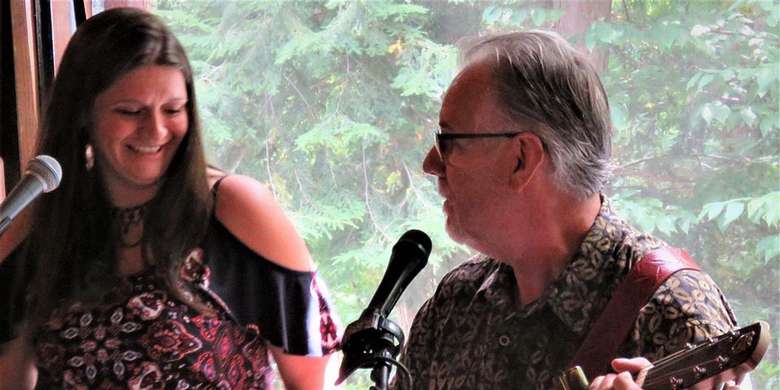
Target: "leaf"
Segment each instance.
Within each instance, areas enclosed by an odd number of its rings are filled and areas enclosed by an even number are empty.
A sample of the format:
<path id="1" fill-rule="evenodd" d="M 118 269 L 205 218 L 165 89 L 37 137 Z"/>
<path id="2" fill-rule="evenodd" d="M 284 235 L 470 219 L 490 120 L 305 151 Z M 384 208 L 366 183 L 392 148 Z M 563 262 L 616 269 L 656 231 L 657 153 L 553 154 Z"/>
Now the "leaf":
<path id="1" fill-rule="evenodd" d="M 731 110 L 728 106 L 720 102 L 717 102 L 711 106 L 713 109 L 713 115 L 715 120 L 721 124 L 725 124 L 729 117 Z"/>
<path id="2" fill-rule="evenodd" d="M 754 222 L 758 222 L 764 214 L 762 209 L 766 206 L 766 197 L 757 197 L 759 198 L 754 198 L 749 201 L 747 205 L 747 214 L 748 218 Z"/>
<path id="3" fill-rule="evenodd" d="M 628 124 L 627 114 L 625 107 L 621 104 L 615 104 L 610 106 L 611 116 L 612 121 L 613 125 L 616 130 L 624 129 Z"/>
<path id="4" fill-rule="evenodd" d="M 549 22 L 555 22 L 559 20 L 565 13 L 566 12 L 562 9 L 545 9 L 547 8 L 543 9 L 546 16 L 546 21 Z"/>
<path id="5" fill-rule="evenodd" d="M 611 44 L 620 40 L 623 36 L 623 31 L 617 26 L 604 22 L 594 22 L 589 28 L 586 33 L 585 39 L 587 48 L 591 49 L 599 43 Z"/>
<path id="6" fill-rule="evenodd" d="M 777 87 L 775 82 L 778 80 L 778 64 L 772 64 L 770 65 L 766 65 L 761 67 L 756 75 L 757 79 L 758 87 L 757 95 L 760 97 L 764 97 L 771 87 L 772 89 L 773 83 L 775 88 Z"/>
<path id="7" fill-rule="evenodd" d="M 756 246 L 756 252 L 763 256 L 764 263 L 767 263 L 774 258 L 780 257 L 780 234 L 776 234 L 771 235 L 767 236 L 761 239 Z"/>
<path id="8" fill-rule="evenodd" d="M 661 215 L 656 220 L 656 226 L 659 231 L 667 235 L 674 233 L 676 229 L 674 222 L 674 218 L 665 215 Z"/>
<path id="9" fill-rule="evenodd" d="M 756 114 L 753 112 L 751 107 L 746 107 L 740 111 L 740 115 L 745 124 L 749 126 L 753 126 L 757 118 Z"/>
<path id="10" fill-rule="evenodd" d="M 766 136 L 774 129 L 778 128 L 779 124 L 777 119 L 779 118 L 777 113 L 770 113 L 763 116 L 760 122 L 759 126 L 762 136 Z"/>
<path id="11" fill-rule="evenodd" d="M 738 80 L 742 82 L 748 81 L 749 80 L 756 76 L 757 72 L 758 73 L 756 69 L 752 68 L 738 68 L 737 70 L 736 68 L 737 76 Z"/>
<path id="12" fill-rule="evenodd" d="M 660 46 L 666 49 L 672 48 L 676 43 L 680 42 L 688 36 L 690 36 L 689 31 L 680 28 L 678 23 L 663 23 L 655 25 L 653 35 Z"/>
<path id="13" fill-rule="evenodd" d="M 710 32 L 710 28 L 706 26 L 700 25 L 695 25 L 691 30 L 691 36 L 695 37 L 699 37 Z"/>
<path id="14" fill-rule="evenodd" d="M 747 215 L 750 220 L 755 223 L 759 223 L 762 219 L 769 227 L 776 227 L 780 225 L 780 203 L 780 191 L 773 191 L 761 196 L 752 198 L 747 204 Z"/>
<path id="15" fill-rule="evenodd" d="M 506 9 L 503 14 L 502 20 L 502 24 L 507 25 L 507 24 L 516 25 L 523 25 L 530 15 L 530 11 L 526 9 Z"/>
<path id="16" fill-rule="evenodd" d="M 491 5 L 483 9 L 482 19 L 484 24 L 488 25 L 492 25 L 500 18 L 502 13 L 501 8 Z"/>
<path id="17" fill-rule="evenodd" d="M 546 19 L 546 16 L 544 10 L 540 9 L 533 9 L 530 11 L 530 15 L 535 26 L 539 26 L 543 25 Z"/>
<path id="18" fill-rule="evenodd" d="M 692 89 L 693 86 L 696 85 L 699 80 L 704 74 L 701 72 L 697 72 L 691 77 L 686 85 L 686 89 L 688 90 Z"/>
<path id="19" fill-rule="evenodd" d="M 687 210 L 681 210 L 681 214 L 677 222 L 678 227 L 683 233 L 688 234 L 691 227 L 691 225 L 695 223 L 697 218 L 694 214 Z"/>
<path id="20" fill-rule="evenodd" d="M 700 112 L 700 114 L 702 118 L 708 125 L 710 125 L 715 115 L 714 114 L 710 104 L 705 104 L 702 108 Z"/>
<path id="21" fill-rule="evenodd" d="M 767 211 L 763 218 L 766 223 L 770 226 L 778 226 L 780 223 L 780 205 L 776 200 L 774 203 L 770 203 L 771 206 L 767 207 Z"/>
<path id="22" fill-rule="evenodd" d="M 699 220 L 703 220 L 703 217 L 706 217 L 706 220 L 713 220 L 719 216 L 723 210 L 727 202 L 712 202 L 714 203 L 705 204 L 703 207 L 701 212 L 698 217 Z"/>
<path id="23" fill-rule="evenodd" d="M 768 8 L 764 9 L 770 12 L 767 18 L 767 25 L 773 28 L 777 27 L 780 22 L 780 9 L 775 1 L 759 1 L 758 3 L 763 6 Z"/>
<path id="24" fill-rule="evenodd" d="M 698 90 L 701 90 L 710 83 L 710 82 L 714 80 L 714 75 L 710 74 L 704 74 L 700 79 L 698 83 Z"/>
<path id="25" fill-rule="evenodd" d="M 721 231 L 725 231 L 726 228 L 743 213 L 745 207 L 744 203 L 736 201 L 731 201 L 726 204 L 725 212 L 721 216 L 718 221 L 718 226 Z"/>

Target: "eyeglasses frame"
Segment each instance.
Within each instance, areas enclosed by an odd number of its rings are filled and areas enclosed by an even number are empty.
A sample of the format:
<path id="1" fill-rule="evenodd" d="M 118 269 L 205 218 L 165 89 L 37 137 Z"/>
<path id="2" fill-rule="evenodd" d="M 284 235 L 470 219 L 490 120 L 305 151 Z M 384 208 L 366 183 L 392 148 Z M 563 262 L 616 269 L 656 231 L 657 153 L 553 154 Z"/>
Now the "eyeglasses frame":
<path id="1" fill-rule="evenodd" d="M 434 132 L 435 139 L 434 146 L 441 160 L 445 162 L 445 156 L 442 152 L 442 140 L 470 139 L 485 138 L 497 138 L 501 137 L 508 138 L 512 138 L 525 131 L 490 133 L 453 133 L 455 132 L 443 133 L 440 129 L 436 129 Z"/>

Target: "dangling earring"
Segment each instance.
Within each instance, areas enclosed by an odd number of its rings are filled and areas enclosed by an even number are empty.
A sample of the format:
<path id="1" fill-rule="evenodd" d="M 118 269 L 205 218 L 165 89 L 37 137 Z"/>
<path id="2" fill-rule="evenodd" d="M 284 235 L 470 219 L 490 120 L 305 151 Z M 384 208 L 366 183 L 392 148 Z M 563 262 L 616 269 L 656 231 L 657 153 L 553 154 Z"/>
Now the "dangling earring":
<path id="1" fill-rule="evenodd" d="M 85 149 L 85 167 L 87 171 L 91 171 L 93 169 L 94 165 L 94 152 L 93 148 L 91 144 L 87 143 Z"/>

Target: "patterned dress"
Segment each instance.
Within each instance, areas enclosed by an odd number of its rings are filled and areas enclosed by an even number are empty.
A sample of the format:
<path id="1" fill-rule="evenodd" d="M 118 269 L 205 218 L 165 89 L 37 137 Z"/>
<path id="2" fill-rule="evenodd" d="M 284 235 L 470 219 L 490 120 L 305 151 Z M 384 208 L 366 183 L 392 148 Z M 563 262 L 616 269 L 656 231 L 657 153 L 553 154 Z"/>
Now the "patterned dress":
<path id="1" fill-rule="evenodd" d="M 214 218 L 211 229 L 201 248 L 195 249 L 184 262 L 180 272 L 181 278 L 195 286 L 197 294 L 217 315 L 202 314 L 173 296 L 166 287 L 165 281 L 150 268 L 127 278 L 127 283 L 106 293 L 98 304 L 85 305 L 77 302 L 56 310 L 34 337 L 39 376 L 37 389 L 270 389 L 274 377 L 269 358 L 268 344 L 277 346 L 292 354 L 318 356 L 330 353 L 338 347 L 337 329 L 327 301 L 320 291 L 315 273 L 295 271 L 280 266 L 256 254 L 246 247 Z"/>
<path id="2" fill-rule="evenodd" d="M 401 360 L 411 371 L 413 386 L 401 375 L 397 375 L 392 387 L 401 389 L 552 389 L 554 377 L 569 366 L 590 327 L 608 303 L 612 292 L 644 254 L 665 244 L 636 231 L 615 215 L 605 199 L 599 214 L 577 253 L 539 299 L 527 305 L 521 305 L 517 298 L 517 286 L 511 267 L 494 259 L 478 256 L 456 268 L 443 278 L 434 296 L 425 303 L 416 316 Z M 652 361 L 684 347 L 686 342 L 696 342 L 736 327 L 736 320 L 719 289 L 708 275 L 697 271 L 681 271 L 668 278 L 641 311 L 619 350 L 619 356 L 643 356 Z"/>

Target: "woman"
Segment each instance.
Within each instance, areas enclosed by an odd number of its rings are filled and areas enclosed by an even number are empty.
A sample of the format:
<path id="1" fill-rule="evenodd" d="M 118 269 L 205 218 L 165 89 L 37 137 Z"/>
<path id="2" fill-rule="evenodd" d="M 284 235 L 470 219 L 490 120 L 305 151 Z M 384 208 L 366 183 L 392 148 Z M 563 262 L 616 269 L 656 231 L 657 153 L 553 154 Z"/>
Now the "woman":
<path id="1" fill-rule="evenodd" d="M 313 265 L 306 246 L 269 191 L 251 178 L 226 175 L 205 165 L 190 64 L 179 42 L 157 17 L 136 9 L 111 9 L 95 16 L 79 27 L 64 54 L 43 121 L 38 151 L 55 157 L 64 169 L 60 188 L 42 198 L 26 222 L 18 223 L 0 241 L 1 276 L 12 274 L 17 286 L 12 297 L 3 296 L 2 312 L 11 314 L 0 322 L 1 359 L 0 380 L 7 386 L 25 381 L 45 388 L 265 388 L 273 377 L 268 358 L 269 349 L 287 389 L 322 388 L 327 355 L 337 347 L 336 333 L 327 302 L 317 288 Z"/>

